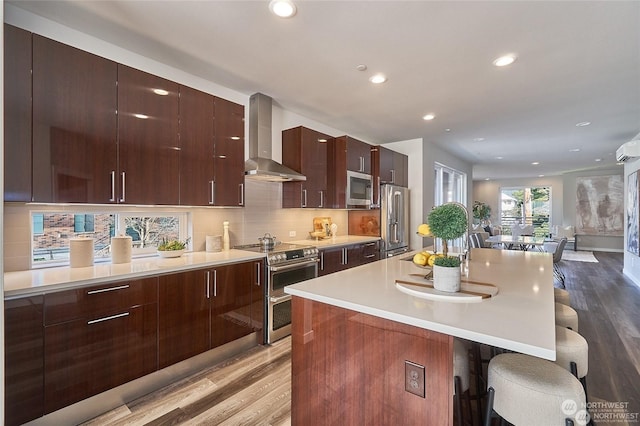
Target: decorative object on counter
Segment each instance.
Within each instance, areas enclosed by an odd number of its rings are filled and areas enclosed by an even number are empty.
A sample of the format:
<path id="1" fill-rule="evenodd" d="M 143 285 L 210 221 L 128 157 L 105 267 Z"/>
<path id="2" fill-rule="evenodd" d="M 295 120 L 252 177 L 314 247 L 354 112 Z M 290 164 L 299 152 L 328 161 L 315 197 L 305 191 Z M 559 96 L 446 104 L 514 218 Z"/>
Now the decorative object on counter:
<path id="1" fill-rule="evenodd" d="M 337 235 L 338 225 L 335 223 L 334 223 L 330 225 L 330 230 L 332 238 L 335 238 Z"/>
<path id="2" fill-rule="evenodd" d="M 227 252 L 230 248 L 229 226 L 229 222 L 224 220 L 223 225 L 223 249 Z"/>
<path id="3" fill-rule="evenodd" d="M 119 236 L 115 236 L 111 238 L 111 244 L 110 248 L 112 261 L 112 265 L 113 264 L 131 263 L 132 243 L 132 238 L 129 236 L 121 235 Z"/>
<path id="4" fill-rule="evenodd" d="M 92 266 L 94 263 L 94 242 L 93 238 L 83 237 L 73 238 L 69 239 L 70 249 L 70 267 L 75 268 Z"/>
<path id="5" fill-rule="evenodd" d="M 222 249 L 222 236 L 220 235 L 216 235 L 214 236 L 206 236 L 206 241 L 205 248 L 206 252 L 220 252 Z"/>
<path id="6" fill-rule="evenodd" d="M 458 238 L 464 235 L 467 230 L 468 222 L 468 214 L 466 209 L 462 204 L 456 203 L 446 203 L 433 208 L 428 217 L 429 230 L 433 236 L 442 240 L 443 251 L 443 256 L 435 259 L 433 268 L 434 288 L 438 290 L 450 292 L 455 292 L 460 290 L 460 277 L 461 273 L 460 266 L 461 263 L 459 257 L 448 257 L 448 241 Z"/>
<path id="7" fill-rule="evenodd" d="M 310 232 L 310 236 L 317 240 L 331 237 L 331 229 L 332 221 L 331 217 L 313 217 L 313 231 Z"/>
<path id="8" fill-rule="evenodd" d="M 473 217 L 480 225 L 482 227 L 490 226 L 490 222 L 491 208 L 488 204 L 474 200 L 474 204 L 472 209 Z"/>
<path id="9" fill-rule="evenodd" d="M 261 245 L 263 250 L 270 250 L 274 248 L 280 242 L 278 242 L 276 237 L 271 235 L 270 233 L 265 233 L 263 237 L 259 238 L 258 239 Z"/>
<path id="10" fill-rule="evenodd" d="M 160 245 L 158 246 L 157 251 L 160 257 L 167 258 L 173 258 L 182 256 L 190 239 L 189 237 L 183 242 L 176 240 L 168 240 L 165 238 L 163 238 Z"/>

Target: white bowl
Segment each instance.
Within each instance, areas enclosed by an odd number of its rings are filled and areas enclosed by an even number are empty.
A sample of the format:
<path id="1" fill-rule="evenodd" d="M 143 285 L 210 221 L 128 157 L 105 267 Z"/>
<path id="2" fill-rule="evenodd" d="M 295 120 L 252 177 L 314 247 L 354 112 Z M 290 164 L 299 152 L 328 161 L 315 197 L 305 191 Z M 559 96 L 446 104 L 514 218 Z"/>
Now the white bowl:
<path id="1" fill-rule="evenodd" d="M 165 258 L 176 258 L 182 256 L 185 250 L 183 249 L 181 250 L 168 250 L 162 251 L 158 250 L 157 252 L 160 257 Z"/>

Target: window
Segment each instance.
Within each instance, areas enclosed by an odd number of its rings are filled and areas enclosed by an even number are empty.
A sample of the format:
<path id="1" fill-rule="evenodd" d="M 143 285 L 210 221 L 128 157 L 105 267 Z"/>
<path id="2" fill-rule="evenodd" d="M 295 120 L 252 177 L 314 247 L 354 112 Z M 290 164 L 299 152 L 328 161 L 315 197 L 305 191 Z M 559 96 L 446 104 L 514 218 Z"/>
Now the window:
<path id="1" fill-rule="evenodd" d="M 500 203 L 500 217 L 501 223 L 504 233 L 511 233 L 511 228 L 515 225 L 534 225 L 534 236 L 548 236 L 551 210 L 551 187 L 514 187 L 512 188 L 501 188 L 500 194 L 501 198 Z"/>
<path id="2" fill-rule="evenodd" d="M 448 202 L 458 202 L 466 207 L 467 203 L 467 179 L 466 174 L 438 163 L 435 163 L 434 196 L 434 206 L 438 206 Z M 464 247 L 464 236 L 453 241 L 452 247 Z"/>
<path id="3" fill-rule="evenodd" d="M 96 262 L 110 260 L 110 241 L 112 236 L 124 234 L 132 237 L 133 245 L 132 256 L 148 255 L 154 253 L 162 238 L 184 240 L 189 239 L 188 230 L 189 212 L 148 214 L 143 216 L 139 213 L 92 213 L 32 212 L 32 267 L 58 266 L 68 264 L 69 260 L 69 239 L 79 236 L 88 236 L 94 239 L 94 258 Z"/>

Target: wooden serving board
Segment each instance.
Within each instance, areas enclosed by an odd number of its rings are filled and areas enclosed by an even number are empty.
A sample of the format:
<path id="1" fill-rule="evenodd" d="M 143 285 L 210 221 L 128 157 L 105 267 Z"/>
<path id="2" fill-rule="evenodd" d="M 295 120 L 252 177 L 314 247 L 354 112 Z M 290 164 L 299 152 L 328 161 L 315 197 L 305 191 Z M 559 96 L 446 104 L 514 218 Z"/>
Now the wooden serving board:
<path id="1" fill-rule="evenodd" d="M 491 298 L 498 294 L 498 289 L 495 285 L 473 281 L 465 279 L 461 279 L 461 291 L 453 293 L 436 290 L 433 286 L 433 281 L 425 279 L 423 275 L 419 274 L 410 274 L 410 279 L 395 279 L 396 288 L 405 293 L 414 296 L 427 299 L 442 301 L 469 303 L 481 302 L 482 300 Z M 418 280 L 412 277 L 418 277 L 422 279 Z"/>

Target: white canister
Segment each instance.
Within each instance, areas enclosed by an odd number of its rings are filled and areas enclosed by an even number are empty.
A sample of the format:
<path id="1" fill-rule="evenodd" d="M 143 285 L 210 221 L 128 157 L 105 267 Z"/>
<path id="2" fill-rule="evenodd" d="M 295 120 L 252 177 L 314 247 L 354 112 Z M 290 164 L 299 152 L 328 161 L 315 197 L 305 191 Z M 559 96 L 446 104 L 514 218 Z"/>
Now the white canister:
<path id="1" fill-rule="evenodd" d="M 132 238 L 129 236 L 119 236 L 111 238 L 111 256 L 113 264 L 129 263 L 131 262 L 132 242 Z"/>
<path id="2" fill-rule="evenodd" d="M 220 235 L 216 235 L 214 236 L 206 236 L 206 252 L 220 252 L 222 249 L 222 236 Z"/>
<path id="3" fill-rule="evenodd" d="M 94 240 L 91 238 L 72 238 L 69 240 L 70 248 L 70 267 L 73 268 L 93 266 L 94 260 Z"/>

